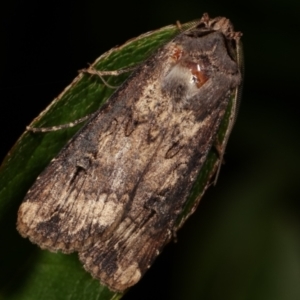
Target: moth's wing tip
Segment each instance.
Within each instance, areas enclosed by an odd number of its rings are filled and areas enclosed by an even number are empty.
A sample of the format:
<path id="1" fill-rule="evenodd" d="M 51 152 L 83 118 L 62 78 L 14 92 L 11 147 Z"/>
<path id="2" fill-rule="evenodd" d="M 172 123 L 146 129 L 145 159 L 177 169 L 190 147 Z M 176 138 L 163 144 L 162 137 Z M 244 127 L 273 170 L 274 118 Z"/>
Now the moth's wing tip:
<path id="1" fill-rule="evenodd" d="M 151 233 L 152 230 L 147 230 L 136 225 L 132 219 L 127 218 L 116 228 L 106 240 L 98 240 L 90 247 L 83 251 L 79 251 L 79 260 L 83 263 L 85 270 L 92 274 L 92 276 L 100 281 L 104 285 L 116 292 L 123 292 L 138 282 L 160 252 L 169 239 L 169 235 L 167 231 L 161 230 L 155 234 Z M 153 226 L 149 223 L 150 229 L 156 224 L 154 221 Z"/>
<path id="2" fill-rule="evenodd" d="M 27 221 L 27 219 L 26 215 L 28 212 L 27 206 L 26 202 L 23 202 L 19 208 L 17 218 L 17 222 L 16 227 L 21 236 L 25 238 L 30 237 L 30 227 Z"/>
<path id="3" fill-rule="evenodd" d="M 139 267 L 138 262 L 134 261 L 123 269 L 121 262 L 117 259 L 113 261 L 108 260 L 110 263 L 106 265 L 103 261 L 103 258 L 99 259 L 99 255 L 101 252 L 96 245 L 95 245 L 86 251 L 79 252 L 79 258 L 83 265 L 84 269 L 88 272 L 95 278 L 99 280 L 102 285 L 107 286 L 111 290 L 115 292 L 122 293 L 135 284 L 140 280 L 142 276 L 142 272 Z"/>
<path id="4" fill-rule="evenodd" d="M 70 253 L 76 250 L 65 243 L 61 242 L 56 242 L 55 239 L 46 237 L 42 231 L 38 229 L 39 221 L 39 216 L 36 210 L 37 207 L 33 201 L 27 200 L 22 203 L 18 211 L 17 222 L 16 228 L 19 233 L 23 238 L 27 238 L 34 244 L 38 245 L 41 249 L 46 249 L 52 252 L 56 252 L 60 251 L 66 253 Z"/>

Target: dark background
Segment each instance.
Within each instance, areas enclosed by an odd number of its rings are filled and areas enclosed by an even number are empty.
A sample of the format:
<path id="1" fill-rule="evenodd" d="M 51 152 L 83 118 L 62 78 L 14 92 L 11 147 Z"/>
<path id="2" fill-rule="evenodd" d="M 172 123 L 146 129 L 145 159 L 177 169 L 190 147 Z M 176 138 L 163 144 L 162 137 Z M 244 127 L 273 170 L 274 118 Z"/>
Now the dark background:
<path id="1" fill-rule="evenodd" d="M 299 30 L 300 2 L 291 0 L 279 1 L 233 1 L 170 1 L 100 1 L 39 1 L 14 1 L 0 5 L 0 60 L 0 156 L 1 160 L 34 117 L 50 103 L 77 74 L 77 70 L 85 67 L 110 48 L 142 33 L 173 23 L 177 20 L 185 22 L 200 18 L 205 11 L 213 17 L 221 15 L 230 18 L 236 29 L 243 32 L 245 63 L 245 80 L 243 96 L 238 119 L 228 145 L 225 158 L 226 162 L 221 171 L 217 186 L 209 190 L 202 200 L 197 211 L 178 234 L 178 242 L 168 246 L 141 282 L 126 295 L 124 299 L 265 299 L 279 300 L 300 299 L 300 211 L 299 106 L 299 57 L 300 53 Z"/>

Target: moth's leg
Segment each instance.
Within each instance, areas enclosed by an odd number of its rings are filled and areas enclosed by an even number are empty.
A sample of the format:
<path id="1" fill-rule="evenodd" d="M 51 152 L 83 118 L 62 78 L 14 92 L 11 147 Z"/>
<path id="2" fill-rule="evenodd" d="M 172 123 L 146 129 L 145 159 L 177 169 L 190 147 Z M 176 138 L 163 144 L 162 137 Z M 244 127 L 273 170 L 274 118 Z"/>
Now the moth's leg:
<path id="1" fill-rule="evenodd" d="M 221 166 L 224 164 L 224 152 L 226 147 L 227 141 L 226 144 L 220 142 L 217 138 L 214 142 L 213 146 L 217 153 L 219 157 L 219 161 L 213 184 L 214 185 L 216 185 L 219 175 Z"/>
<path id="2" fill-rule="evenodd" d="M 112 88 L 113 89 L 118 88 L 118 86 L 113 86 L 108 83 L 103 77 L 104 76 L 118 76 L 125 73 L 131 72 L 136 69 L 136 66 L 131 67 L 117 70 L 105 71 L 100 71 L 96 70 L 93 66 L 88 67 L 90 68 L 80 70 L 79 72 L 99 76 L 102 81 L 108 88 Z M 69 123 L 50 127 L 46 127 L 36 128 L 29 126 L 26 127 L 26 130 L 29 131 L 36 133 L 41 132 L 51 132 L 73 127 L 91 118 L 95 115 L 96 112 L 93 113 L 88 115 Z"/>
<path id="3" fill-rule="evenodd" d="M 86 73 L 94 75 L 103 76 L 118 76 L 122 74 L 134 71 L 136 68 L 136 66 L 134 66 L 122 69 L 117 70 L 103 71 L 96 70 L 93 66 L 91 66 L 88 68 L 79 70 L 79 72 Z"/>
<path id="4" fill-rule="evenodd" d="M 235 96 L 233 100 L 232 101 L 232 105 L 229 119 L 228 124 L 223 141 L 221 142 L 217 139 L 215 140 L 214 145 L 215 148 L 218 153 L 219 157 L 219 163 L 217 171 L 215 175 L 214 184 L 215 186 L 220 172 L 221 165 L 224 163 L 224 155 L 225 151 L 228 141 L 230 135 L 236 120 L 236 118 L 238 111 L 240 100 L 241 93 L 239 89 L 236 89 Z"/>
<path id="5" fill-rule="evenodd" d="M 183 32 L 182 25 L 180 21 L 178 19 L 176 22 L 176 26 L 179 31 L 182 32 Z"/>
<path id="6" fill-rule="evenodd" d="M 51 132 L 73 127 L 93 117 L 96 113 L 96 112 L 93 113 L 88 115 L 84 117 L 78 119 L 72 122 L 65 124 L 49 127 L 44 127 L 36 128 L 28 126 L 26 128 L 27 131 L 30 131 L 35 133 L 42 132 Z"/>
<path id="7" fill-rule="evenodd" d="M 82 73 L 84 73 L 92 75 L 97 75 L 107 87 L 114 89 L 118 88 L 120 86 L 113 86 L 108 83 L 103 77 L 104 76 L 118 76 L 122 74 L 134 71 L 136 68 L 136 66 L 131 67 L 123 69 L 108 71 L 101 71 L 97 70 L 92 66 L 88 67 L 90 68 L 80 70 L 79 72 Z"/>
<path id="8" fill-rule="evenodd" d="M 173 242 L 176 243 L 178 242 L 177 233 L 177 232 L 179 228 L 175 227 L 174 227 L 172 231 L 172 234 Z"/>

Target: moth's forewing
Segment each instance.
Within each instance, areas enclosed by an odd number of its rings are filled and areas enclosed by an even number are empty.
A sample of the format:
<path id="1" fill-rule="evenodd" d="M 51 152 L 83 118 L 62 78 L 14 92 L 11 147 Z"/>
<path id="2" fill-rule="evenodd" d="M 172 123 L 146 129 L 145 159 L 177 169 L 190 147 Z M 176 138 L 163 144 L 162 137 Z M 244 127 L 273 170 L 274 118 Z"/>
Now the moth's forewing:
<path id="1" fill-rule="evenodd" d="M 176 223 L 184 210 L 189 194 L 213 144 L 232 95 L 241 84 L 241 76 L 239 66 L 231 51 L 239 38 L 226 18 L 209 19 L 206 14 L 197 26 L 180 34 L 172 41 L 158 49 L 156 53 L 144 62 L 112 96 L 76 137 L 72 139 L 39 177 L 30 190 L 19 210 L 18 229 L 22 235 L 44 248 L 66 252 L 78 251 L 85 268 L 95 277 L 114 291 L 123 291 L 137 282 L 172 236 L 177 227 Z M 221 144 L 224 149 L 233 122 L 229 120 L 229 129 L 225 135 L 225 143 Z"/>

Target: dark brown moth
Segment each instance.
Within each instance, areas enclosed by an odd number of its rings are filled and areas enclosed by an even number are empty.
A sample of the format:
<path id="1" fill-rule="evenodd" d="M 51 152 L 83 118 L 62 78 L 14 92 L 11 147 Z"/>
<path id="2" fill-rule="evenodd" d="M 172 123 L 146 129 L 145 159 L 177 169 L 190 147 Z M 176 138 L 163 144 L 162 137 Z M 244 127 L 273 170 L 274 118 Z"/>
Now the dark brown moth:
<path id="1" fill-rule="evenodd" d="M 114 291 L 123 291 L 136 283 L 151 265 L 164 246 L 171 240 L 173 233 L 177 231 L 176 223 L 198 174 L 201 169 L 209 151 L 213 147 L 218 129 L 228 105 L 230 97 L 235 96 L 224 143 L 218 147 L 220 154 L 219 165 L 236 115 L 237 101 L 242 80 L 240 57 L 240 32 L 235 32 L 229 20 L 223 17 L 210 19 L 206 13 L 197 24 L 157 50 L 151 57 L 141 64 L 86 125 L 64 148 L 42 173 L 28 192 L 19 210 L 17 229 L 23 237 L 27 237 L 42 248 L 67 253 L 78 252 L 85 269 Z"/>

